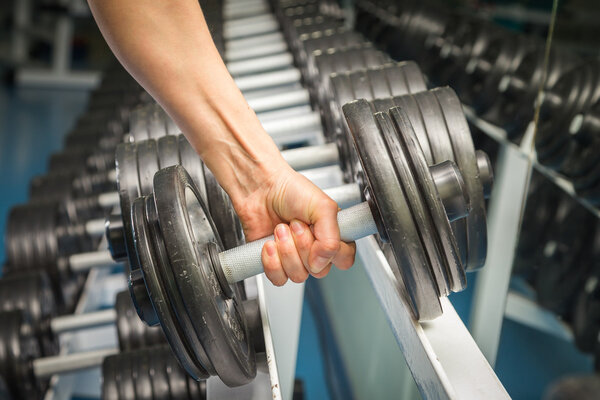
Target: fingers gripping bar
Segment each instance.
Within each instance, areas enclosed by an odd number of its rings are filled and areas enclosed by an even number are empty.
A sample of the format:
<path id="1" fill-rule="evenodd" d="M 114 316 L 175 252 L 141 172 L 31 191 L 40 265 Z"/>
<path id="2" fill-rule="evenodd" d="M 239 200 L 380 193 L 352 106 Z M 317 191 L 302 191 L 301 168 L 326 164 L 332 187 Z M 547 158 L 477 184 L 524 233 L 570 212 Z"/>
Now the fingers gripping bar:
<path id="1" fill-rule="evenodd" d="M 264 244 L 270 240 L 274 240 L 274 236 L 271 236 L 219 253 L 219 260 L 227 281 L 231 284 L 259 274 L 263 272 L 263 267 L 261 255 Z M 377 228 L 367 201 L 338 212 L 337 219 L 340 231 L 340 236 L 342 241 L 349 242 L 377 233 Z"/>

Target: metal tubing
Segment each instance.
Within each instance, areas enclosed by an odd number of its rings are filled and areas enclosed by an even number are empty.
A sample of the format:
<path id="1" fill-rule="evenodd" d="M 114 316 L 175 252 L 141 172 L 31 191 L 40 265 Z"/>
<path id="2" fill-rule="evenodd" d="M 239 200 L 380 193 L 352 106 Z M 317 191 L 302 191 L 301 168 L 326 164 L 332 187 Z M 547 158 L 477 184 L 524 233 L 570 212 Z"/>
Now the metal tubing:
<path id="1" fill-rule="evenodd" d="M 32 362 L 34 375 L 38 378 L 46 378 L 56 374 L 78 371 L 84 369 L 92 368 L 100 366 L 105 358 L 120 353 L 118 348 L 93 351 L 48 357 L 37 359 Z"/>
<path id="2" fill-rule="evenodd" d="M 307 89 L 296 89 L 296 90 L 284 93 L 263 97 L 247 99 L 249 106 L 257 113 L 279 109 L 310 104 L 310 96 Z"/>
<path id="3" fill-rule="evenodd" d="M 98 195 L 98 204 L 103 208 L 111 208 L 119 205 L 120 204 L 119 193 L 116 191 L 112 192 L 109 192 Z"/>
<path id="4" fill-rule="evenodd" d="M 105 218 L 102 218 L 98 219 L 88 220 L 85 224 L 85 230 L 88 235 L 92 237 L 100 237 L 104 235 L 105 229 Z"/>
<path id="5" fill-rule="evenodd" d="M 337 147 L 335 143 L 331 143 L 323 145 L 303 147 L 301 148 L 282 151 L 281 153 L 283 157 L 294 170 L 302 170 L 312 168 L 317 168 L 329 165 L 336 165 L 339 161 L 339 156 Z"/>
<path id="6" fill-rule="evenodd" d="M 76 254 L 69 256 L 69 265 L 71 269 L 76 272 L 82 271 L 86 271 L 94 267 L 106 266 L 108 267 L 118 265 L 112 258 L 110 251 L 106 250 L 101 251 L 82 253 Z"/>
<path id="7" fill-rule="evenodd" d="M 288 45 L 284 42 L 271 42 L 260 45 L 252 47 L 235 49 L 231 50 L 226 50 L 224 57 L 227 63 L 241 60 L 267 56 L 286 52 L 288 49 Z"/>
<path id="8" fill-rule="evenodd" d="M 279 22 L 275 19 L 262 21 L 262 22 L 237 25 L 225 25 L 223 28 L 223 37 L 225 40 L 229 40 L 248 37 L 262 35 L 269 33 L 275 32 L 280 30 Z"/>
<path id="9" fill-rule="evenodd" d="M 299 83 L 301 79 L 301 72 L 295 68 L 252 75 L 245 76 L 235 79 L 235 83 L 242 92 L 245 92 L 262 89 Z"/>
<path id="10" fill-rule="evenodd" d="M 269 120 L 262 122 L 263 127 L 269 135 L 275 139 L 297 133 L 303 133 L 318 132 L 322 133 L 322 126 L 320 117 L 318 113 L 313 111 L 313 112 L 291 116 L 284 118 Z"/>
<path id="11" fill-rule="evenodd" d="M 246 27 L 267 22 L 276 21 L 275 15 L 271 14 L 263 14 L 259 15 L 252 16 L 231 20 L 227 20 L 223 22 L 223 28 L 226 29 Z"/>
<path id="12" fill-rule="evenodd" d="M 88 329 L 111 324 L 115 322 L 117 318 L 117 314 L 114 308 L 100 311 L 87 313 L 62 316 L 54 318 L 50 321 L 51 331 L 56 334 L 82 329 Z"/>
<path id="13" fill-rule="evenodd" d="M 246 38 L 241 38 L 233 40 L 226 41 L 225 44 L 226 51 L 235 50 L 239 50 L 252 47 L 264 45 L 272 43 L 283 43 L 287 45 L 286 39 L 284 37 L 282 32 L 274 32 L 268 34 Z"/>
<path id="14" fill-rule="evenodd" d="M 227 68 L 232 76 L 235 78 L 240 76 L 261 73 L 286 68 L 288 68 L 293 65 L 294 59 L 292 54 L 288 52 L 266 57 L 261 57 L 254 59 L 233 62 L 227 63 Z"/>

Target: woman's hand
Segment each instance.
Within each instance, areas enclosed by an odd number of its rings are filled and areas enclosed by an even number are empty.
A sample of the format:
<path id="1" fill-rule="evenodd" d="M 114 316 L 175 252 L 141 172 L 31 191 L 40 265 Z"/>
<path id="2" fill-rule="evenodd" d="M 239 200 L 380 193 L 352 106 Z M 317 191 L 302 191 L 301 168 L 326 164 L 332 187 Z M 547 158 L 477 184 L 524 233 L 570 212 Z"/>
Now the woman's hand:
<path id="1" fill-rule="evenodd" d="M 266 276 L 277 286 L 285 284 L 288 278 L 297 283 L 305 281 L 309 273 L 318 278 L 324 277 L 330 270 L 332 263 L 341 269 L 348 269 L 354 264 L 355 244 L 341 242 L 337 220 L 338 205 L 320 189 L 302 175 L 291 169 L 286 163 L 268 169 L 265 174 L 264 184 L 248 196 L 238 201 L 234 201 L 234 206 L 241 220 L 247 241 L 255 240 L 269 235 L 274 232 L 275 240 L 266 242 L 261 253 Z"/>

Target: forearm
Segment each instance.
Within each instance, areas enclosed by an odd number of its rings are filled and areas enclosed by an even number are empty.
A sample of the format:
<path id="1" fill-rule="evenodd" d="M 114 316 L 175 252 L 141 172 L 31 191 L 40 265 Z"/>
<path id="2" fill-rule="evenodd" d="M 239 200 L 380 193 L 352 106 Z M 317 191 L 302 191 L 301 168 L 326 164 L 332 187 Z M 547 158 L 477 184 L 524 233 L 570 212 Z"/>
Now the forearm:
<path id="1" fill-rule="evenodd" d="M 214 45 L 197 0 L 166 1 L 162 0 L 88 0 L 93 14 L 107 42 L 117 57 L 125 67 L 171 116 L 235 202 L 256 190 L 269 168 L 285 164 L 271 138 L 267 135 L 230 76 Z"/>

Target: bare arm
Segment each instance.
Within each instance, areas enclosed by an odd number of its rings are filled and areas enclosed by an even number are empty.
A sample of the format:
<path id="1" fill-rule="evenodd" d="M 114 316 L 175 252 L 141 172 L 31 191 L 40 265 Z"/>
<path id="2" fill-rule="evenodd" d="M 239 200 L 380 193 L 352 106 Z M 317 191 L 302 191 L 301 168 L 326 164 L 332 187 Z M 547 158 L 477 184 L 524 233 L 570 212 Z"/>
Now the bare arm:
<path id="1" fill-rule="evenodd" d="M 340 242 L 336 218 L 338 206 L 320 190 L 287 165 L 273 141 L 264 130 L 254 112 L 250 108 L 228 72 L 212 40 L 202 12 L 197 0 L 88 0 L 93 14 L 107 42 L 119 60 L 134 77 L 161 105 L 174 120 L 229 195 L 242 222 L 248 241 L 268 235 L 275 229 L 275 241 L 267 243 L 262 252 L 267 275 L 275 284 L 283 284 L 289 278 L 297 282 L 305 280 L 309 272 L 316 276 L 325 276 L 333 261 L 339 268 L 350 268 L 354 259 L 354 246 Z"/>

